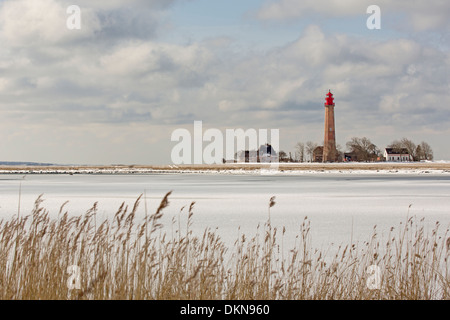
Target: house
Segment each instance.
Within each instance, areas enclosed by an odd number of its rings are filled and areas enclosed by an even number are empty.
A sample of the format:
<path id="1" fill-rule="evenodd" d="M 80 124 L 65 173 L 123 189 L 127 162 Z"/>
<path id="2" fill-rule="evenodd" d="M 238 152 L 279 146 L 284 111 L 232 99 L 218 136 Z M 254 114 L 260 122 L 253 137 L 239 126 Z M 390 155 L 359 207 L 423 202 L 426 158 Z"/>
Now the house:
<path id="1" fill-rule="evenodd" d="M 413 161 L 413 159 L 406 148 L 385 148 L 384 155 L 385 161 L 394 162 L 406 162 Z"/>
<path id="2" fill-rule="evenodd" d="M 237 154 L 237 162 L 248 163 L 256 163 L 260 162 L 265 163 L 278 162 L 278 155 L 274 148 L 269 144 L 261 145 L 258 151 L 254 150 L 248 151 L 250 150 L 240 151 Z"/>
<path id="3" fill-rule="evenodd" d="M 365 153 L 354 151 L 350 151 L 352 152 L 347 152 L 343 154 L 343 161 L 348 162 L 376 162 L 381 161 L 381 157 L 376 153 L 371 153 L 367 152 Z"/>
<path id="4" fill-rule="evenodd" d="M 358 157 L 357 153 L 353 151 L 354 152 L 350 152 L 344 153 L 344 161 L 347 162 L 359 161 L 358 158 Z"/>
<path id="5" fill-rule="evenodd" d="M 266 145 L 261 145 L 258 152 L 258 162 L 268 163 L 275 162 L 279 162 L 278 155 L 274 148 L 269 144 L 264 144 Z"/>
<path id="6" fill-rule="evenodd" d="M 323 162 L 323 146 L 317 146 L 313 151 L 313 157 L 312 161 L 315 162 Z"/>

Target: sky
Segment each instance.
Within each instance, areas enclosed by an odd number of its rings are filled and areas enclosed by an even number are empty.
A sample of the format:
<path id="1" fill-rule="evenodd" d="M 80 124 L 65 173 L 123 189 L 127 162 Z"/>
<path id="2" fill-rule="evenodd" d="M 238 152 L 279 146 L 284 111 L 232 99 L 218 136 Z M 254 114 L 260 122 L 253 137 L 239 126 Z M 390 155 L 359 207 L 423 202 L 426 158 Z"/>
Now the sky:
<path id="1" fill-rule="evenodd" d="M 417 143 L 427 141 L 433 149 L 436 160 L 450 160 L 448 141 L 450 137 L 450 3 L 446 0 L 415 1 L 359 0 L 227 0 L 112 0 L 108 1 L 76 0 L 0 0 L 0 161 L 26 161 L 65 164 L 172 164 L 171 151 L 177 143 L 170 140 L 174 130 L 184 128 L 193 133 L 194 121 L 202 121 L 204 130 L 215 128 L 225 133 L 225 129 L 280 129 L 280 149 L 293 153 L 297 142 L 313 141 L 319 144 L 323 142 L 324 103 L 326 94 L 330 89 L 335 96 L 336 140 L 343 147 L 353 137 L 367 137 L 381 149 L 393 141 L 406 137 Z M 66 25 L 69 5 L 77 5 L 81 10 L 81 29 L 70 30 Z M 370 30 L 366 23 L 371 15 L 366 9 L 374 3 L 381 9 L 381 28 Z"/>

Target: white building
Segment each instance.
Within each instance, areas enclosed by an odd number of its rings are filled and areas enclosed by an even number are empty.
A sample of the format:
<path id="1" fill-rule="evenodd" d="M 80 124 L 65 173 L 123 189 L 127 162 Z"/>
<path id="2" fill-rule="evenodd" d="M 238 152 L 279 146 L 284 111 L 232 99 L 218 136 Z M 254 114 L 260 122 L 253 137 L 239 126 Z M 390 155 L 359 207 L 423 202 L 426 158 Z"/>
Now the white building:
<path id="1" fill-rule="evenodd" d="M 385 160 L 389 162 L 407 162 L 414 161 L 412 157 L 409 153 L 406 148 L 399 149 L 389 148 L 385 148 L 384 155 Z"/>

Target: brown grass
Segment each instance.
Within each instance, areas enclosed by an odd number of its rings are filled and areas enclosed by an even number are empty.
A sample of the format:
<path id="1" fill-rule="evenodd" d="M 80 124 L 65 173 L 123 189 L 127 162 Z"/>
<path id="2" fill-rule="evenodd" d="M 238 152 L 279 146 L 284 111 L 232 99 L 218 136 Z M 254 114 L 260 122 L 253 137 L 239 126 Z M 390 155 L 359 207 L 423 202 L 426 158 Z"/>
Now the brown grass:
<path id="1" fill-rule="evenodd" d="M 29 173 L 54 173 L 59 171 L 63 172 L 82 173 L 94 171 L 120 173 L 121 171 L 142 173 L 140 172 L 176 172 L 180 170 L 193 171 L 229 171 L 250 170 L 271 169 L 270 164 L 258 163 L 228 163 L 230 164 L 196 165 L 170 165 L 135 165 L 81 166 L 0 166 L 0 173 L 16 173 L 20 174 Z M 385 171 L 408 170 L 425 170 L 450 172 L 450 163 L 426 162 L 416 162 L 394 163 L 381 162 L 365 163 L 351 162 L 353 163 L 280 163 L 277 170 L 284 171 L 327 171 L 331 170 L 336 171 L 346 172 L 354 170 L 365 170 L 374 171 L 381 170 Z"/>
<path id="2" fill-rule="evenodd" d="M 332 255 L 311 248 L 310 225 L 307 217 L 299 227 L 298 240 L 294 248 L 283 248 L 285 229 L 279 230 L 270 225 L 270 207 L 276 203 L 270 198 L 268 222 L 251 238 L 241 234 L 232 247 L 227 247 L 216 232 L 206 229 L 202 235 L 194 235 L 191 230 L 194 203 L 179 212 L 188 216 L 186 225 L 181 225 L 180 218 L 171 220 L 178 230 L 170 235 L 164 232 L 160 223 L 164 210 L 169 204 L 169 192 L 155 213 L 146 215 L 142 222 L 137 223 L 136 214 L 141 198 L 137 199 L 132 209 L 123 204 L 111 218 L 98 224 L 96 204 L 82 216 L 71 217 L 62 206 L 57 218 L 51 219 L 48 211 L 41 206 L 43 200 L 39 197 L 31 214 L 0 221 L 0 299 L 231 299 L 450 299 L 448 260 L 450 247 L 447 230 L 442 232 L 438 222 L 430 233 L 426 232 L 422 222 L 410 218 L 397 230 L 392 227 L 388 242 L 382 243 L 377 239 L 376 228 L 366 243 L 341 246 Z M 366 282 L 371 276 L 367 271 L 373 264 L 381 269 L 380 289 L 370 290 Z M 80 289 L 68 290 L 68 267 L 74 265 L 80 268 Z"/>

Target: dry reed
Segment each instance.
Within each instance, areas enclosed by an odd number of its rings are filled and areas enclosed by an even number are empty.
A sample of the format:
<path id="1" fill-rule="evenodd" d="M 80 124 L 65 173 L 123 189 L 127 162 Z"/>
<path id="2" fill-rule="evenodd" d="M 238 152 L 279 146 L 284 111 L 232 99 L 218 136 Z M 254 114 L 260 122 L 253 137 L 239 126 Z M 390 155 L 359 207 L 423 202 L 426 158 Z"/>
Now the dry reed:
<path id="1" fill-rule="evenodd" d="M 397 232 L 393 227 L 386 243 L 379 243 L 375 227 L 371 237 L 364 243 L 341 246 L 332 254 L 311 248 L 310 223 L 306 217 L 301 225 L 295 246 L 289 250 L 284 248 L 285 227 L 281 232 L 270 224 L 270 209 L 275 203 L 273 197 L 269 203 L 269 219 L 263 226 L 258 226 L 256 235 L 251 238 L 241 234 L 232 247 L 227 247 L 216 232 L 206 229 L 202 235 L 194 235 L 191 228 L 195 202 L 187 208 L 188 218 L 185 227 L 180 224 L 180 216 L 171 222 L 179 228 L 170 235 L 162 230 L 161 220 L 164 210 L 169 204 L 169 191 L 154 214 L 145 214 L 144 220 L 137 224 L 136 214 L 141 200 L 140 196 L 131 209 L 123 203 L 112 218 L 96 224 L 97 203 L 82 216 L 70 216 L 62 205 L 57 218 L 51 219 L 47 210 L 42 207 L 42 197 L 37 199 L 31 214 L 0 221 L 0 299 L 157 299 L 190 299 L 194 300 L 219 299 L 235 300 L 240 299 L 359 299 L 450 299 L 448 262 L 450 242 L 447 229 L 441 232 L 439 222 L 430 233 L 426 232 L 422 222 L 409 218 Z M 380 272 L 376 289 L 369 288 L 368 282 L 372 276 L 368 271 L 375 264 Z M 70 270 L 70 266 L 78 266 L 80 286 L 73 287 Z"/>

